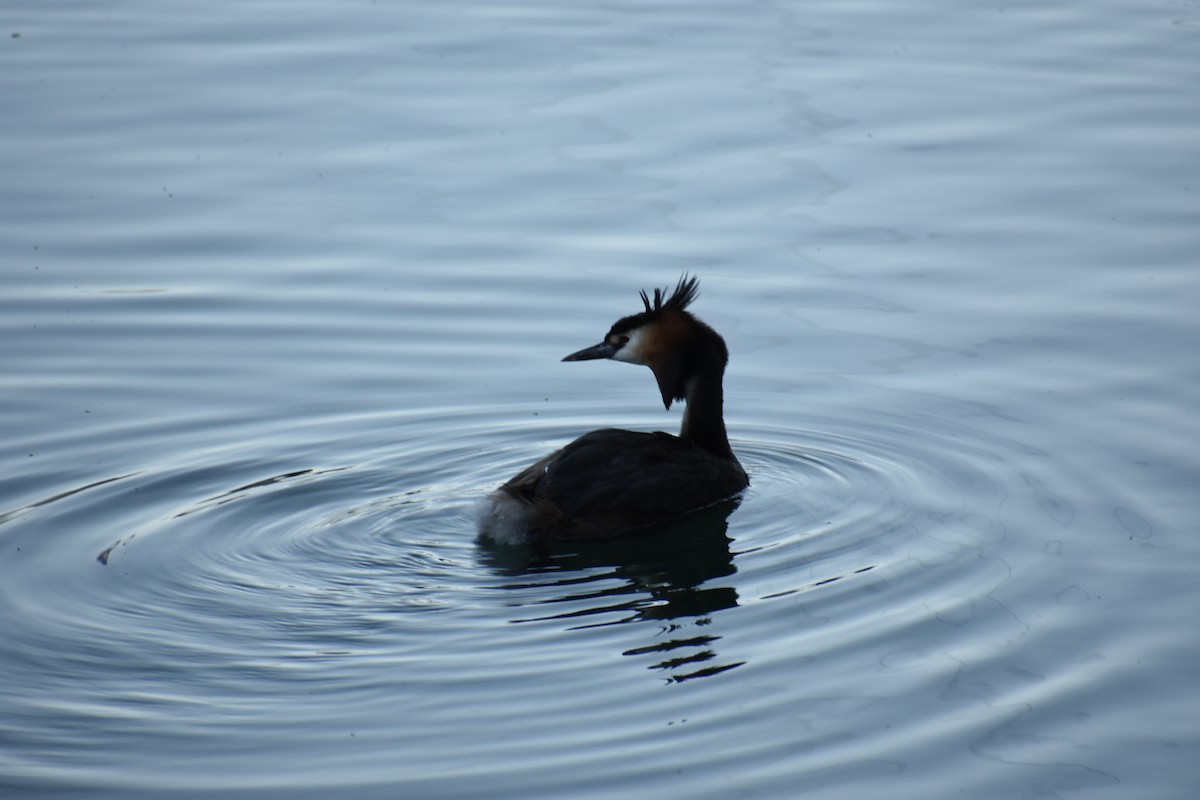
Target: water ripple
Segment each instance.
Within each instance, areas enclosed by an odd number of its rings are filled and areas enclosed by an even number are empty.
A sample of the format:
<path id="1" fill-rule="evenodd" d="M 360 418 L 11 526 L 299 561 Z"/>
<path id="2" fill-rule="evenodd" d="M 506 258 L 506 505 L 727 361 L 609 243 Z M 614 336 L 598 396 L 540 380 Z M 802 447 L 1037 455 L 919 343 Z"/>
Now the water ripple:
<path id="1" fill-rule="evenodd" d="M 53 721 L 52 685 L 39 675 L 51 663 L 104 679 L 69 691 L 78 705 L 105 720 L 127 708 L 132 693 L 151 698 L 138 725 L 154 728 L 164 707 L 251 702 L 246 691 L 266 692 L 253 701 L 280 741 L 311 748 L 307 732 L 351 715 L 369 727 L 396 710 L 387 675 L 403 674 L 408 698 L 448 691 L 473 708 L 495 703 L 496 687 L 509 687 L 509 704 L 522 702 L 530 674 L 561 702 L 581 680 L 592 688 L 572 713 L 612 730 L 630 696 L 671 713 L 601 664 L 627 664 L 651 686 L 723 685 L 734 694 L 709 708 L 710 725 L 732 725 L 756 702 L 755 683 L 804 669 L 810 697 L 853 698 L 866 659 L 891 693 L 913 680 L 952 682 L 983 668 L 1003 646 L 1028 636 L 1028 625 L 989 595 L 1011 572 L 992 552 L 1006 535 L 1000 511 L 1010 491 L 990 468 L 1016 449 L 940 418 L 880 417 L 868 425 L 836 417 L 807 420 L 807 427 L 733 423 L 734 445 L 753 481 L 743 496 L 650 535 L 618 542 L 560 543 L 545 549 L 493 547 L 475 537 L 471 513 L 476 500 L 513 472 L 588 427 L 595 412 L 582 401 L 554 419 L 529 419 L 527 408 L 464 408 L 313 422 L 313 452 L 267 461 L 253 455 L 264 443 L 252 440 L 216 452 L 201 448 L 26 503 L 3 517 L 28 567 L 0 591 L 37 624 L 16 641 L 31 692 L 19 703 L 30 720 Z M 862 731 L 897 711 L 880 698 L 855 703 L 844 731 Z M 976 730 L 975 716 L 933 725 L 927 712 L 923 736 L 935 747 Z M 422 727 L 457 729 L 466 723 L 458 714 L 418 707 Z M 1033 488 L 1044 505 L 1051 494 L 1044 482 L 1027 474 L 1009 485 Z M 528 734 L 550 741 L 569 733 L 558 723 Z M 339 700 L 292 705 L 327 686 Z M 73 577 L 60 591 L 46 591 L 53 574 Z M 958 631 L 951 652 L 937 648 L 946 631 Z M 70 535 L 36 538 L 67 520 Z M 229 723 L 228 711 L 216 710 L 205 724 Z M 859 755 L 873 753 L 884 741 L 860 743 Z M 697 744 L 716 734 L 713 728 L 697 728 Z M 379 430 L 398 431 L 395 441 L 380 443 Z M 600 749 L 590 765 L 611 757 Z M 729 682 L 745 672 L 758 678 Z"/>

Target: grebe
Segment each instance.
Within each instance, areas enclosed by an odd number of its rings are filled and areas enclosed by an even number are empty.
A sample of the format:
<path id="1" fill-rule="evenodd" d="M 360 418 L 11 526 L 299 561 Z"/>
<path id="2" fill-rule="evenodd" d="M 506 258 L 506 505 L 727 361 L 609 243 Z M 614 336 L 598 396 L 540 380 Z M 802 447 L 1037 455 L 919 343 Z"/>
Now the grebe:
<path id="1" fill-rule="evenodd" d="M 609 359 L 647 366 L 653 371 L 666 409 L 676 400 L 687 401 L 679 436 L 606 428 L 586 434 L 524 470 L 494 492 L 481 512 L 480 527 L 482 534 L 505 544 L 550 539 L 605 539 L 635 533 L 729 498 L 748 486 L 749 479 L 730 447 L 723 418 L 723 376 L 729 353 L 721 335 L 686 310 L 698 295 L 698 279 L 684 275 L 668 298 L 661 289 L 654 289 L 653 304 L 644 290 L 639 293 L 646 310 L 616 321 L 602 342 L 566 356 L 563 361 Z"/>

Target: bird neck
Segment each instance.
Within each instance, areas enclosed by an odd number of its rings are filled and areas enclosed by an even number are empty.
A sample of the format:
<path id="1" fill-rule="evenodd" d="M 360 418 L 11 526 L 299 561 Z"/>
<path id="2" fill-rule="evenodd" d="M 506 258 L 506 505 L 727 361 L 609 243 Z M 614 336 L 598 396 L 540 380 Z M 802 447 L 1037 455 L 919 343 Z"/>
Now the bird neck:
<path id="1" fill-rule="evenodd" d="M 723 417 L 723 392 L 721 371 L 705 371 L 692 376 L 685 384 L 686 404 L 679 437 L 697 444 L 719 457 L 733 459 L 734 455 L 729 443 Z"/>

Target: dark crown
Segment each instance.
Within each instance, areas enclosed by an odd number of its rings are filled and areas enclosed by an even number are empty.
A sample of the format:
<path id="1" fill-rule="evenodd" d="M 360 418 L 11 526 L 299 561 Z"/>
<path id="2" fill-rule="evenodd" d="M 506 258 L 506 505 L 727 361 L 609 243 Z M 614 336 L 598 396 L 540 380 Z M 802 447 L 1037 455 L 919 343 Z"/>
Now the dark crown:
<path id="1" fill-rule="evenodd" d="M 679 280 L 673 293 L 664 301 L 665 289 L 654 288 L 653 307 L 645 290 L 640 291 L 640 296 L 644 304 L 646 314 L 653 314 L 668 310 L 683 311 L 698 297 L 698 277 L 688 277 L 685 273 Z"/>

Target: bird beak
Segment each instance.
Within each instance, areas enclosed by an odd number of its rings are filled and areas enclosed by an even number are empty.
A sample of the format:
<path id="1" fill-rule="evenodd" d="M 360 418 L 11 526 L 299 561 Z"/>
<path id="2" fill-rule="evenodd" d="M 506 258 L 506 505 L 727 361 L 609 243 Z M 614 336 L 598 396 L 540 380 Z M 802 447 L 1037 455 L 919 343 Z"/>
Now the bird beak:
<path id="1" fill-rule="evenodd" d="M 616 348 L 604 342 L 597 344 L 571 354 L 562 359 L 563 362 L 590 360 L 610 358 L 615 354 Z"/>

